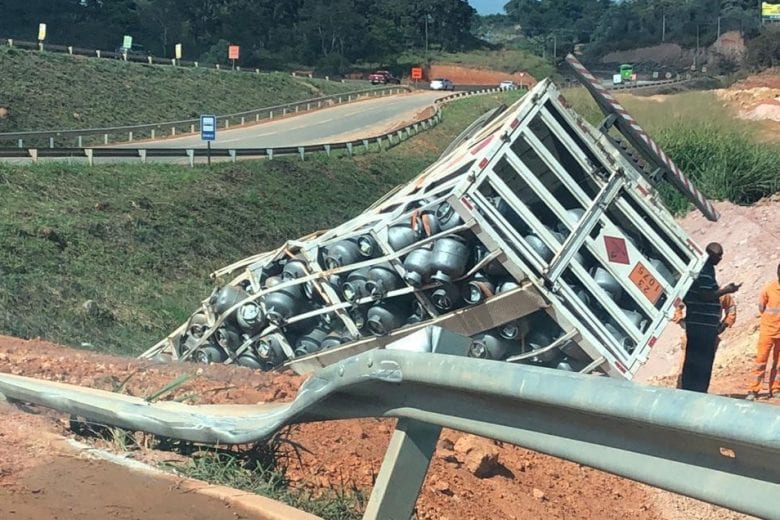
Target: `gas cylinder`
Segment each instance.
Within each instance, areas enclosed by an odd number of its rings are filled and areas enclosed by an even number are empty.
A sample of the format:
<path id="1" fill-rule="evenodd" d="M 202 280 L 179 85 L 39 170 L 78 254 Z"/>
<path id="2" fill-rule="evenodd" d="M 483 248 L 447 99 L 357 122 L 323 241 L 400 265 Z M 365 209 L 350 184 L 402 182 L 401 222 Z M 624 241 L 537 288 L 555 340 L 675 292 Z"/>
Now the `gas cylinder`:
<path id="1" fill-rule="evenodd" d="M 427 248 L 420 248 L 412 251 L 408 254 L 404 260 L 403 265 L 407 272 L 403 278 L 410 284 L 415 287 L 419 287 L 427 283 L 432 273 L 432 268 L 431 261 L 432 251 Z"/>
<path id="2" fill-rule="evenodd" d="M 370 295 L 382 298 L 389 292 L 403 286 L 403 282 L 400 276 L 392 266 L 387 263 L 371 266 L 368 272 L 368 280 L 366 283 L 366 289 Z"/>
<path id="3" fill-rule="evenodd" d="M 456 235 L 454 235 L 435 240 L 431 260 L 432 269 L 436 272 L 431 278 L 444 283 L 449 283 L 454 278 L 461 276 L 464 272 L 469 259 L 469 249 L 464 240 Z"/>

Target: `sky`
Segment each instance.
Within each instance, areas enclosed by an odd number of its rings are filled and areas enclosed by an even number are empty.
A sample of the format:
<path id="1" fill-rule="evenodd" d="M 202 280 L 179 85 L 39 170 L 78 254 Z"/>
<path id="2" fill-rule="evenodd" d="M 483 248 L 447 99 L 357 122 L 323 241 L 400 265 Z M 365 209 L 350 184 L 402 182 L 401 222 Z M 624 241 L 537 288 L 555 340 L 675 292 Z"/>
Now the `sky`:
<path id="1" fill-rule="evenodd" d="M 468 0 L 469 4 L 477 10 L 478 14 L 482 15 L 493 14 L 504 14 L 503 7 L 509 0 Z"/>

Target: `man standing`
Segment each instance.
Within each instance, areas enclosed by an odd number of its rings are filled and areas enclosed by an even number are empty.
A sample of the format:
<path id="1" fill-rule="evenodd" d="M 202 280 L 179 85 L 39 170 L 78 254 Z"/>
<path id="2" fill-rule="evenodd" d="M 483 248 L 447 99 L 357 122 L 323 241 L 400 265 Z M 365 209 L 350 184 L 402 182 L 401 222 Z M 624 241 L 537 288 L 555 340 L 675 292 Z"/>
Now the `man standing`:
<path id="1" fill-rule="evenodd" d="M 780 355 L 780 264 L 777 266 L 777 279 L 766 285 L 760 293 L 758 303 L 759 312 L 761 316 L 757 349 L 756 364 L 754 370 L 754 377 L 752 381 L 746 398 L 754 401 L 757 397 L 762 385 L 770 352 L 772 352 L 772 363 L 769 376 L 769 398 L 773 396 L 774 392 L 780 392 L 780 381 L 776 381 L 778 359 Z"/>
<path id="2" fill-rule="evenodd" d="M 705 248 L 708 258 L 699 275 L 692 285 L 685 297 L 684 301 L 686 308 L 686 328 L 687 342 L 682 372 L 681 389 L 706 393 L 710 383 L 717 339 L 721 324 L 721 309 L 720 296 L 737 292 L 741 284 L 731 283 L 720 289 L 715 275 L 715 267 L 723 258 L 723 247 L 717 243 L 711 243 Z"/>
<path id="3" fill-rule="evenodd" d="M 724 332 L 726 328 L 730 328 L 735 324 L 737 316 L 737 307 L 735 297 L 731 294 L 725 294 L 719 299 L 722 312 L 724 314 L 718 328 L 718 335 L 715 340 L 715 353 L 720 343 L 720 334 Z M 680 364 L 680 371 L 678 375 L 676 388 L 682 388 L 682 369 L 685 357 L 684 355 L 687 343 L 686 328 L 685 318 L 683 314 L 684 306 L 681 305 L 675 309 L 675 314 L 671 321 L 680 325 L 682 329 L 682 333 L 680 343 L 683 354 Z"/>

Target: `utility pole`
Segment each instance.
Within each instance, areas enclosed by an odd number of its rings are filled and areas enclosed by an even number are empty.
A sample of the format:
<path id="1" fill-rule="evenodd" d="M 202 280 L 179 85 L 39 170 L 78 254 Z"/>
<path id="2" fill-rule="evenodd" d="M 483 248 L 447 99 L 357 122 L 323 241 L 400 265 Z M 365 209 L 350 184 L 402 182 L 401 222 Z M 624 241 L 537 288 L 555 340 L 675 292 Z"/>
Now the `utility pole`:
<path id="1" fill-rule="evenodd" d="M 717 48 L 720 53 L 721 47 L 720 37 L 721 35 L 721 16 L 718 16 L 717 21 Z"/>
<path id="2" fill-rule="evenodd" d="M 554 61 L 557 61 L 557 36 L 554 32 L 553 37 L 553 43 L 554 43 L 553 47 L 553 51 Z"/>
<path id="3" fill-rule="evenodd" d="M 662 43 L 665 42 L 666 22 L 666 14 L 664 13 L 662 17 Z"/>
<path id="4" fill-rule="evenodd" d="M 426 61 L 428 58 L 428 47 L 429 43 L 428 34 L 428 13 L 426 13 L 425 16 L 425 49 Z"/>

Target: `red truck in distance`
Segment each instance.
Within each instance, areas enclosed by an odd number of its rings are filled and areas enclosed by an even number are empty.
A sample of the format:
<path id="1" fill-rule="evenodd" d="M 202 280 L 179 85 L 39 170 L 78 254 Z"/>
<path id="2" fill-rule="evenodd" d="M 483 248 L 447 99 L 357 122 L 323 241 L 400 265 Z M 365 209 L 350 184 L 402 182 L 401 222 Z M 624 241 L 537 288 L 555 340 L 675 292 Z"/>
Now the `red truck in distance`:
<path id="1" fill-rule="evenodd" d="M 372 85 L 381 84 L 400 84 L 400 78 L 394 76 L 388 71 L 384 70 L 380 70 L 369 74 L 368 79 Z"/>

